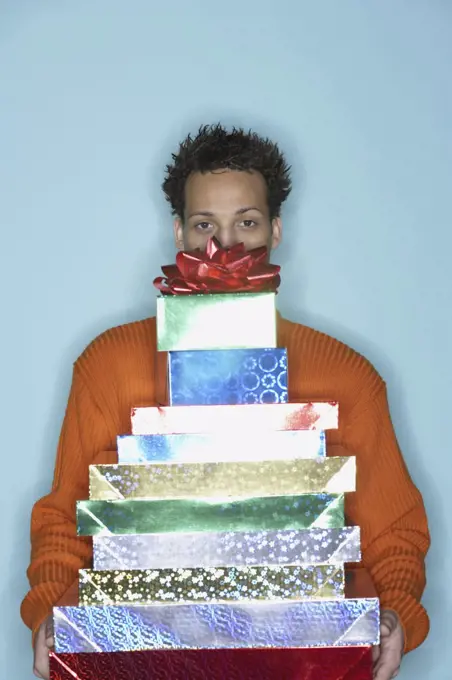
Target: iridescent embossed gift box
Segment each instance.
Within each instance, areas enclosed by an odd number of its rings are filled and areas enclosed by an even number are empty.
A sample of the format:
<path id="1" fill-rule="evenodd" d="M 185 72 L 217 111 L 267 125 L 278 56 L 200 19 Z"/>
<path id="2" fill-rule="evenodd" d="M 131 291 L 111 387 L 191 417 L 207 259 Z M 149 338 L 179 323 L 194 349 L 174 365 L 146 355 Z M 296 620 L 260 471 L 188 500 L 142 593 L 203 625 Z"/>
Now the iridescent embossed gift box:
<path id="1" fill-rule="evenodd" d="M 319 493 L 341 493 L 355 491 L 356 466 L 354 457 L 323 457 L 316 459 L 298 459 L 290 460 L 205 463 L 177 463 L 167 462 L 146 464 L 94 465 L 89 467 L 90 487 L 90 500 L 109 500 L 129 498 L 150 499 L 217 499 L 277 496 Z"/>
<path id="2" fill-rule="evenodd" d="M 144 500 L 136 499 L 104 501 L 77 501 L 77 529 L 79 535 L 138 534 L 175 532 L 218 531 L 234 531 L 269 530 L 342 527 L 344 523 L 344 494 L 304 494 L 297 496 L 286 496 L 242 499 L 228 501 L 207 499 L 209 500 Z"/>
<path id="3" fill-rule="evenodd" d="M 372 660 L 370 647 L 334 647 L 318 649 L 231 649 L 205 650 L 157 650 L 95 654 L 84 653 L 62 654 L 51 653 L 50 660 L 51 680 L 189 680 L 274 680 L 372 680 Z"/>
<path id="4" fill-rule="evenodd" d="M 54 609 L 55 652 L 103 652 L 163 649 L 236 648 L 353 646 L 378 644 L 379 638 L 379 603 L 377 598 L 363 599 L 316 600 L 211 604 L 124 605 L 77 607 L 58 607 Z"/>
<path id="5" fill-rule="evenodd" d="M 141 535 L 93 536 L 94 554 L 94 569 L 98 570 L 193 567 L 240 566 L 265 564 L 272 565 L 305 564 L 338 564 L 360 562 L 361 558 L 359 527 L 342 527 L 344 528 L 269 531 L 233 532 L 174 533 Z"/>
<path id="6" fill-rule="evenodd" d="M 276 347 L 277 333 L 275 293 L 239 293 L 161 296 L 157 298 L 157 336 L 158 350 L 165 351 L 198 350 L 210 349 L 269 348 Z"/>
<path id="7" fill-rule="evenodd" d="M 133 409 L 131 414 L 132 434 L 138 435 L 155 434 L 185 434 L 235 432 L 240 436 L 245 432 L 256 431 L 265 432 L 279 430 L 317 430 L 338 429 L 338 404 L 334 402 L 306 403 L 231 405 L 152 407 L 138 407 Z"/>
<path id="8" fill-rule="evenodd" d="M 124 435 L 117 437 L 118 455 L 118 462 L 130 464 L 171 460 L 185 462 L 239 461 L 302 458 L 312 458 L 325 455 L 325 432 L 316 430 L 280 430 L 278 431 L 245 431 L 238 434 L 231 432 L 204 434 L 168 434 Z"/>
<path id="9" fill-rule="evenodd" d="M 169 352 L 168 363 L 169 405 L 237 404 L 282 403 L 287 402 L 287 353 L 285 349 L 266 349 L 216 350 Z"/>
<path id="10" fill-rule="evenodd" d="M 238 602 L 270 600 L 291 600 L 337 598 L 344 597 L 344 567 L 339 565 L 308 565 L 264 566 L 258 566 L 189 568 L 99 571 L 83 569 L 79 573 L 79 600 L 81 605 L 147 604 L 227 602 Z"/>

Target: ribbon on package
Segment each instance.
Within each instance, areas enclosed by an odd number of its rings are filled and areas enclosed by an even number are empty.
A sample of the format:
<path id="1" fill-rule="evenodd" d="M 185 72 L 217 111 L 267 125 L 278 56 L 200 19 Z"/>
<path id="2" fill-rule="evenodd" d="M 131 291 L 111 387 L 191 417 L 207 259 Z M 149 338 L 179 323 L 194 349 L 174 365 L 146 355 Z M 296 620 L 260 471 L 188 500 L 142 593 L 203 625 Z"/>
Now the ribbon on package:
<path id="1" fill-rule="evenodd" d="M 267 263 L 267 248 L 263 246 L 246 252 L 243 242 L 228 248 L 223 248 L 217 239 L 214 237 L 209 240 L 205 251 L 198 249 L 191 251 L 180 251 L 176 257 L 176 264 L 162 266 L 163 276 L 157 277 L 154 281 L 154 285 L 163 295 L 171 295 L 250 292 L 276 292 L 280 284 L 280 266 Z"/>

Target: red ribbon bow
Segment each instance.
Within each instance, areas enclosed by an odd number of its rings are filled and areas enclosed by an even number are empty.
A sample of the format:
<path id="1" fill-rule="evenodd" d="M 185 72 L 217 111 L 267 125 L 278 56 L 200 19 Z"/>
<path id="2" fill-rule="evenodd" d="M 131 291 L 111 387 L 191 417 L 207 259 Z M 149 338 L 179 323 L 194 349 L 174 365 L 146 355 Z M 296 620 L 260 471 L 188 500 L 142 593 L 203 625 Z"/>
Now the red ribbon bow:
<path id="1" fill-rule="evenodd" d="M 162 270 L 164 275 L 155 279 L 154 284 L 162 294 L 170 295 L 242 292 L 276 292 L 280 282 L 280 266 L 267 263 L 267 250 L 265 246 L 246 251 L 243 242 L 228 248 L 223 248 L 217 239 L 213 237 L 208 242 L 205 252 L 199 249 L 192 251 L 180 251 L 176 257 L 176 264 L 163 266 Z"/>

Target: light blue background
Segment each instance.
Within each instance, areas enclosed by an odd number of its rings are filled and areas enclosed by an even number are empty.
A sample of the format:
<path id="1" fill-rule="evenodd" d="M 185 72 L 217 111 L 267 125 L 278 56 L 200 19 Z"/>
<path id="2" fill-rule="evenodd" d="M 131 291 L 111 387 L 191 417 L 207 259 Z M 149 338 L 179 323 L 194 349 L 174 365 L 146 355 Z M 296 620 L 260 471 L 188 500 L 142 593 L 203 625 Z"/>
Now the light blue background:
<path id="1" fill-rule="evenodd" d="M 0 678 L 31 680 L 30 635 L 19 619 L 19 604 L 27 589 L 28 533 L 31 504 L 48 490 L 74 359 L 94 336 L 108 327 L 152 314 L 156 295 L 151 283 L 161 264 L 172 260 L 170 216 L 159 190 L 163 166 L 179 139 L 202 122 L 222 121 L 253 127 L 278 139 L 294 166 L 295 189 L 285 212 L 286 237 L 277 259 L 285 268 L 280 302 L 283 313 L 335 335 L 366 355 L 387 379 L 394 422 L 409 468 L 424 495 L 434 542 L 428 561 L 429 585 L 424 599 L 433 624 L 427 644 L 405 659 L 401 680 L 452 678 L 452 610 L 451 453 L 449 432 L 452 412 L 451 139 L 452 6 L 447 0 L 299 1 L 236 0 L 220 3 L 209 0 L 0 0 L 0 194 L 2 330 L 1 335 L 2 436 Z"/>

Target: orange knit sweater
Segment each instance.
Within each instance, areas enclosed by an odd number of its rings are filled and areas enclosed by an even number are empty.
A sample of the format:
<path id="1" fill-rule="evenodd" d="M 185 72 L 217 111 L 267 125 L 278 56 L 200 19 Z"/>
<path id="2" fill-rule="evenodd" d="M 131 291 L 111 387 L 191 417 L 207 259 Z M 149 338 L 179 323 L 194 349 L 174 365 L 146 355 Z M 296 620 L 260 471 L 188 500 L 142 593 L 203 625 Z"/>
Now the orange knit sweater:
<path id="1" fill-rule="evenodd" d="M 289 369 L 289 393 L 291 401 L 317 400 L 334 400 L 340 403 L 340 428 L 327 433 L 328 455 L 346 453 L 357 456 L 357 493 L 347 495 L 346 510 L 348 524 L 361 525 L 363 565 L 370 570 L 383 607 L 392 608 L 398 613 L 404 627 L 407 651 L 419 645 L 426 637 L 429 627 L 428 616 L 419 602 L 425 586 L 424 558 L 429 546 L 429 533 L 422 498 L 411 480 L 398 446 L 389 415 L 385 383 L 366 360 L 346 346 L 330 337 L 306 327 L 279 319 L 278 344 L 288 349 Z M 75 501 L 88 498 L 88 466 L 93 463 L 117 463 L 116 435 L 130 432 L 130 413 L 132 406 L 166 404 L 166 355 L 156 352 L 156 321 L 152 318 L 112 329 L 98 337 L 84 352 L 74 365 L 73 381 L 59 442 L 52 491 L 34 505 L 31 523 L 31 562 L 28 573 L 31 588 L 23 602 L 21 611 L 24 622 L 35 631 L 64 593 L 77 579 L 79 569 L 90 566 L 92 557 L 91 540 L 76 536 Z"/>

